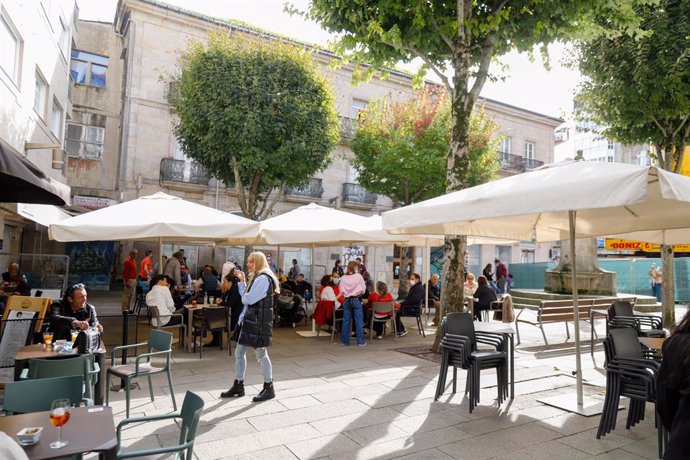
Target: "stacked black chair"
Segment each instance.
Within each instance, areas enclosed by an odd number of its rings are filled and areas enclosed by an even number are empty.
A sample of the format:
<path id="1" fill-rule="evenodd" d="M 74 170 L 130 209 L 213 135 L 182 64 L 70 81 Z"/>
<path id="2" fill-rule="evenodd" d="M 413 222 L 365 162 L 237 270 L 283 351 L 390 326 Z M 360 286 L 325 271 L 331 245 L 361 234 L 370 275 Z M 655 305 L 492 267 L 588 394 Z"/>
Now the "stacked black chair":
<path id="1" fill-rule="evenodd" d="M 629 327 L 634 329 L 639 337 L 659 337 L 664 338 L 666 334 L 662 327 L 661 318 L 655 316 L 639 315 L 634 315 L 632 304 L 628 301 L 615 301 L 608 311 L 607 332 L 612 329 Z"/>
<path id="2" fill-rule="evenodd" d="M 616 329 L 612 329 L 604 342 L 607 375 L 606 384 L 606 393 L 602 415 L 596 437 L 597 439 L 615 429 L 618 410 L 621 396 L 628 397 L 630 401 L 626 426 L 626 430 L 644 419 L 646 402 L 656 403 L 656 378 L 660 365 L 660 357 L 650 350 L 644 350 L 638 339 L 636 332 L 633 327 L 623 327 Z M 655 422 L 658 432 L 659 457 L 662 457 L 665 435 L 663 426 L 657 416 Z"/>
<path id="3" fill-rule="evenodd" d="M 450 313 L 443 319 L 441 324 L 443 336 L 441 343 L 442 354 L 441 363 L 435 398 L 436 401 L 444 391 L 447 377 L 448 367 L 453 367 L 453 387 L 452 392 L 456 393 L 457 367 L 468 370 L 465 393 L 469 393 L 470 409 L 471 414 L 480 400 L 480 370 L 493 368 L 497 369 L 497 388 L 499 405 L 508 397 L 507 339 L 501 334 L 475 331 L 472 315 L 468 313 Z M 477 343 L 488 345 L 493 349 L 478 349 Z"/>

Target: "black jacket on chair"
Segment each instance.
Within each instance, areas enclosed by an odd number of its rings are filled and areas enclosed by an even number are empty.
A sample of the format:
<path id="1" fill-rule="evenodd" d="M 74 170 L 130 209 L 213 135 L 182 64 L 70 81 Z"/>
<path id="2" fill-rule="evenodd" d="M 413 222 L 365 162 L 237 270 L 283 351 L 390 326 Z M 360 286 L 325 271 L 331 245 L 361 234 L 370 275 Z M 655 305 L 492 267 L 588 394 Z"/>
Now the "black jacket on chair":
<path id="1" fill-rule="evenodd" d="M 265 297 L 254 304 L 249 305 L 241 326 L 241 330 L 238 340 L 239 344 L 255 348 L 270 347 L 272 339 L 273 317 L 273 293 L 275 289 L 272 278 L 264 273 L 258 276 L 266 276 L 269 280 L 269 286 Z"/>

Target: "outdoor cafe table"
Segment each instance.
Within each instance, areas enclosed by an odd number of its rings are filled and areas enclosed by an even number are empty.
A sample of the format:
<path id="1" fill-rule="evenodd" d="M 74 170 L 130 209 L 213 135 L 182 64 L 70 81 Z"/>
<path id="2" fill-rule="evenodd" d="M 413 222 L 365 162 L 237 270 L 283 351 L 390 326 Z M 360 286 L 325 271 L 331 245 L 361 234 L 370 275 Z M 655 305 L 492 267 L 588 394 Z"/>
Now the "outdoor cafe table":
<path id="1" fill-rule="evenodd" d="M 35 344 L 21 347 L 15 357 L 15 363 L 14 380 L 19 381 L 22 371 L 28 364 L 28 360 L 37 358 L 44 359 L 62 359 L 75 356 L 79 356 L 75 349 L 70 352 L 55 351 L 51 346 L 45 350 L 43 344 Z M 94 398 L 94 404 L 103 404 L 106 378 L 106 348 L 102 341 L 99 349 L 94 352 L 96 362 L 100 368 L 97 384 L 95 385 Z"/>
<path id="2" fill-rule="evenodd" d="M 70 443 L 61 449 L 52 449 L 49 444 L 57 439 L 57 428 L 50 423 L 50 411 L 37 412 L 10 416 L 0 417 L 0 430 L 16 440 L 16 435 L 23 427 L 44 427 L 38 443 L 28 446 L 22 446 L 28 458 L 32 460 L 62 458 L 89 452 L 99 452 L 102 458 L 109 460 L 116 458 L 117 440 L 111 407 L 97 406 L 77 407 L 71 409 L 71 415 L 68 423 L 63 426 L 61 437 Z"/>
<path id="3" fill-rule="evenodd" d="M 644 345 L 648 348 L 654 350 L 661 351 L 663 343 L 668 338 L 662 337 L 664 338 L 656 337 L 638 337 L 639 342 Z"/>
<path id="4" fill-rule="evenodd" d="M 489 322 L 474 322 L 475 331 L 496 333 L 504 335 L 508 338 L 510 350 L 509 349 L 510 365 L 510 398 L 514 400 L 514 385 L 515 381 L 514 374 L 514 337 L 515 331 L 510 323 Z"/>

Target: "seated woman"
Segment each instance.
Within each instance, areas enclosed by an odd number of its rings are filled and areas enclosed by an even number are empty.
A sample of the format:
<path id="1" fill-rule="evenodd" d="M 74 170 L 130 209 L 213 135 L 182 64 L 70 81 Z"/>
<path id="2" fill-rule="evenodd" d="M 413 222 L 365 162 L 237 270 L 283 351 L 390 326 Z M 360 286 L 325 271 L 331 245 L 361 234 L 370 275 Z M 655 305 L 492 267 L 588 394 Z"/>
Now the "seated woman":
<path id="1" fill-rule="evenodd" d="M 463 289 L 464 297 L 474 297 L 479 285 L 475 280 L 475 276 L 471 273 L 468 272 L 466 276 L 466 280 L 463 285 Z"/>
<path id="2" fill-rule="evenodd" d="M 388 292 L 388 288 L 387 284 L 381 281 L 377 281 L 375 287 L 375 291 L 369 294 L 368 301 L 368 307 L 372 308 L 374 302 L 389 302 L 394 301 L 392 295 Z M 376 335 L 375 336 L 376 339 L 382 339 L 382 336 L 384 328 L 384 322 L 375 322 L 373 326 Z M 376 319 L 390 319 L 390 315 L 388 312 L 384 313 L 378 313 L 375 311 L 370 312 L 375 316 Z M 396 323 L 396 329 L 401 331 L 402 323 L 400 318 L 397 314 L 395 319 Z M 400 308 L 399 304 L 395 303 L 396 311 Z"/>
<path id="3" fill-rule="evenodd" d="M 156 306 L 159 314 L 159 318 L 152 318 L 152 324 L 156 327 L 169 326 L 182 323 L 181 317 L 177 316 L 170 316 L 174 313 L 182 313 L 184 308 L 176 309 L 170 290 L 171 279 L 164 275 L 157 275 L 153 278 L 151 290 L 146 294 L 146 302 L 148 306 Z"/>
<path id="4" fill-rule="evenodd" d="M 326 274 L 321 280 L 321 287 L 319 291 L 319 300 L 334 301 L 335 303 L 335 314 L 336 318 L 342 318 L 343 313 L 342 308 L 342 303 L 338 296 L 336 292 L 337 286 L 334 285 L 332 277 Z"/>
<path id="5" fill-rule="evenodd" d="M 492 302 L 497 300 L 496 292 L 491 287 L 486 277 L 482 275 L 478 279 L 478 287 L 473 296 L 478 300 L 474 302 L 474 319 L 481 322 L 481 310 L 488 310 Z"/>
<path id="6" fill-rule="evenodd" d="M 214 268 L 210 265 L 206 265 L 203 270 L 198 280 L 196 285 L 198 289 L 203 289 L 203 293 L 204 293 L 210 297 L 216 297 L 220 296 L 221 292 L 221 284 L 214 272 Z"/>
<path id="7" fill-rule="evenodd" d="M 221 290 L 221 296 L 216 299 L 216 304 L 230 308 L 230 330 L 234 331 L 237 325 L 239 317 L 243 308 L 242 299 L 238 287 L 239 280 L 235 273 L 237 269 L 233 268 L 223 280 L 223 284 Z"/>

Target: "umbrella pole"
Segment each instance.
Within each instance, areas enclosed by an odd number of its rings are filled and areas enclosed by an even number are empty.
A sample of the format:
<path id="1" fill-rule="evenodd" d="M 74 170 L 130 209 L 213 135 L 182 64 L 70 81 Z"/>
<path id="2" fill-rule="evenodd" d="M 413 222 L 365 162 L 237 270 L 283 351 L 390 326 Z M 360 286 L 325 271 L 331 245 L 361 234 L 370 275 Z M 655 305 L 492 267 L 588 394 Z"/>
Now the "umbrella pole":
<path id="1" fill-rule="evenodd" d="M 572 398 L 572 395 L 561 395 L 545 398 L 538 399 L 539 402 L 571 412 L 577 413 L 588 417 L 601 414 L 603 407 L 603 402 L 589 398 L 585 401 L 583 394 L 583 390 L 580 347 L 579 322 L 578 296 L 577 289 L 577 273 L 575 245 L 576 223 L 576 211 L 569 211 L 569 233 L 571 257 L 571 279 L 573 295 L 573 304 L 575 344 L 575 351 L 576 369 L 574 373 L 576 378 L 576 398 Z"/>
<path id="2" fill-rule="evenodd" d="M 162 274 L 163 272 L 163 258 L 162 260 L 163 254 L 163 240 L 162 235 L 159 239 L 158 250 L 159 248 L 159 273 L 157 274 Z"/>

